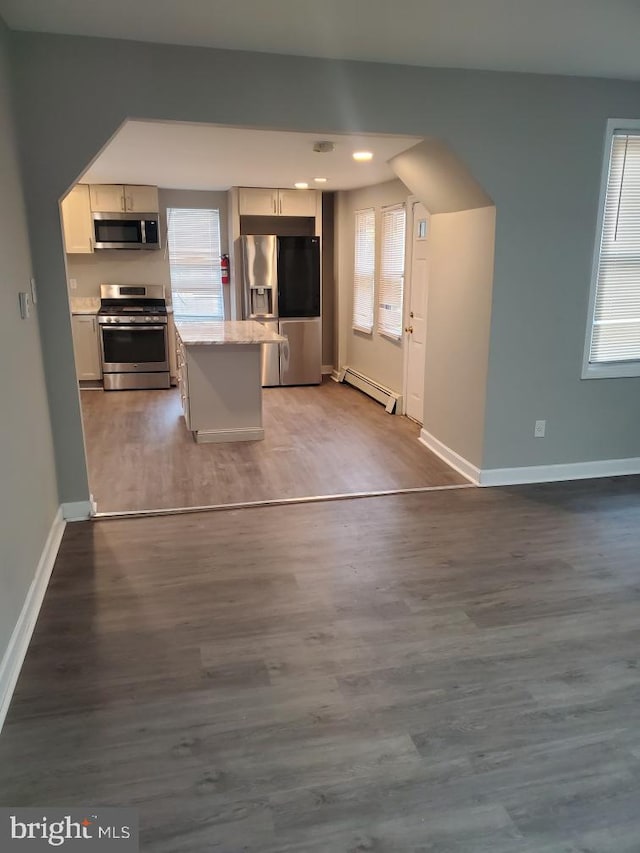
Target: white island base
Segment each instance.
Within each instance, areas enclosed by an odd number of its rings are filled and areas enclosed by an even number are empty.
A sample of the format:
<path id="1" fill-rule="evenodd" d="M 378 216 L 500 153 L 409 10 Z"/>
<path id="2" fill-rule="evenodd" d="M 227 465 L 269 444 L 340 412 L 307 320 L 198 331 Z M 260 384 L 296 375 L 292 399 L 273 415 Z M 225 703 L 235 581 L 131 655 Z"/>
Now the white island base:
<path id="1" fill-rule="evenodd" d="M 197 443 L 251 441 L 264 439 L 261 376 L 261 349 L 264 344 L 276 345 L 287 339 L 255 321 L 198 322 L 176 321 L 179 387 L 186 424 Z"/>

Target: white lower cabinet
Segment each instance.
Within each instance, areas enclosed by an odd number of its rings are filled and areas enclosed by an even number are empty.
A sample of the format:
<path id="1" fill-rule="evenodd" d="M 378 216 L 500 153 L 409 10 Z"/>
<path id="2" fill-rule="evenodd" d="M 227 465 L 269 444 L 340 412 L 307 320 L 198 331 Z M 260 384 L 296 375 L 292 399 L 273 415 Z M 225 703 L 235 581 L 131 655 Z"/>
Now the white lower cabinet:
<path id="1" fill-rule="evenodd" d="M 173 314 L 169 312 L 168 317 L 168 327 L 167 332 L 168 348 L 170 372 L 170 379 L 171 385 L 175 386 L 177 383 L 178 372 L 177 361 L 177 338 Z"/>
<path id="2" fill-rule="evenodd" d="M 78 380 L 100 380 L 102 376 L 102 371 L 99 342 L 99 330 L 96 315 L 81 315 L 72 315 L 72 333 L 77 376 Z"/>
<path id="3" fill-rule="evenodd" d="M 181 404 L 187 428 L 191 430 L 190 421 L 189 389 L 188 384 L 188 370 L 185 350 L 181 340 L 175 333 L 177 370 L 177 379 L 181 400 Z"/>

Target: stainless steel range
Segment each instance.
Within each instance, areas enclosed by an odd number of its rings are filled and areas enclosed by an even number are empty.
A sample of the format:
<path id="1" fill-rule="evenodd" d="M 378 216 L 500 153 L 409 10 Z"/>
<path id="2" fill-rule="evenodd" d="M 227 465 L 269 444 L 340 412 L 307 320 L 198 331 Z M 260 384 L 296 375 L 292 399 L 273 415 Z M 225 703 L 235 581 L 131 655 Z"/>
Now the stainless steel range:
<path id="1" fill-rule="evenodd" d="M 104 390 L 116 390 L 162 388 L 170 388 L 167 324 L 167 310 L 163 285 L 114 285 L 102 284 L 101 289 L 101 306 L 98 313 L 104 385 Z"/>

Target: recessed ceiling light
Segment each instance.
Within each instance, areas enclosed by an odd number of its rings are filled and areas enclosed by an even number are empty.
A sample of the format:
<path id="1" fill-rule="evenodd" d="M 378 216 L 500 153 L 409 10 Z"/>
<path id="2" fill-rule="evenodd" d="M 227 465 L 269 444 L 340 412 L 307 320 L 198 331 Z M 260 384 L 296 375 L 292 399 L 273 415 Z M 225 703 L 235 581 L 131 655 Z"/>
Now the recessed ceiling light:
<path id="1" fill-rule="evenodd" d="M 373 153 L 370 151 L 357 151 L 352 154 L 354 160 L 361 162 L 370 161 L 373 157 Z"/>
<path id="2" fill-rule="evenodd" d="M 315 177 L 314 180 L 315 182 L 320 183 L 326 183 L 328 179 L 325 177 Z"/>
<path id="3" fill-rule="evenodd" d="M 308 189 L 308 185 L 309 186 L 307 182 L 296 182 L 294 185 L 296 189 Z"/>

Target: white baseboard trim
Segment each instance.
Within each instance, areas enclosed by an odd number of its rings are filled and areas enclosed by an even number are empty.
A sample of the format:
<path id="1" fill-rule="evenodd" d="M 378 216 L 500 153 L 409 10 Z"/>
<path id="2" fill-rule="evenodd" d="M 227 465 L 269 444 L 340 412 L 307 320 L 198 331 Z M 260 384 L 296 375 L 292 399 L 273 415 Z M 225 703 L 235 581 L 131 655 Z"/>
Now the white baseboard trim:
<path id="1" fill-rule="evenodd" d="M 62 517 L 66 521 L 77 521 L 89 519 L 95 512 L 95 502 L 91 499 L 86 501 L 69 502 L 61 504 Z"/>
<path id="2" fill-rule="evenodd" d="M 640 474 L 640 457 L 625 459 L 598 460 L 588 462 L 516 467 L 510 468 L 485 469 L 480 472 L 480 486 L 496 486 L 552 482 Z"/>
<path id="3" fill-rule="evenodd" d="M 12 634 L 6 651 L 0 663 L 0 730 L 1 732 L 17 681 L 31 638 L 50 578 L 66 524 L 61 506 L 52 524 L 31 584 L 17 622 Z"/>
<path id="4" fill-rule="evenodd" d="M 331 375 L 335 372 L 334 371 L 333 365 L 322 365 L 321 370 L 322 375 Z"/>
<path id="5" fill-rule="evenodd" d="M 444 461 L 455 470 L 477 485 L 480 483 L 481 470 L 444 444 L 424 429 L 422 427 L 418 441 Z"/>
<path id="6" fill-rule="evenodd" d="M 335 382 L 340 383 L 343 381 L 345 371 L 342 369 L 332 369 L 331 377 Z"/>
<path id="7" fill-rule="evenodd" d="M 241 428 L 225 430 L 199 430 L 194 433 L 196 438 L 196 443 L 216 443 L 260 440 L 264 439 L 264 428 Z"/>
<path id="8" fill-rule="evenodd" d="M 572 480 L 640 474 L 640 457 L 623 459 L 598 460 L 589 462 L 513 467 L 509 468 L 479 469 L 422 428 L 418 441 L 425 446 L 454 469 L 477 485 L 485 487 L 568 481 Z"/>

